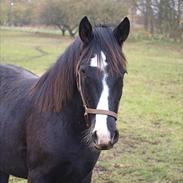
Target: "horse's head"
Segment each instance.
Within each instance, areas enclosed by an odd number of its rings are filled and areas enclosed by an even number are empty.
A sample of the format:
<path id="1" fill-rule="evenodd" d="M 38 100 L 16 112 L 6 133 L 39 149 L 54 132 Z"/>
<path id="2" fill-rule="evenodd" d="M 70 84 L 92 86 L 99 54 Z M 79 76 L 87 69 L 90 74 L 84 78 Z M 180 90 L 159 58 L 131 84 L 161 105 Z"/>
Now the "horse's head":
<path id="1" fill-rule="evenodd" d="M 111 28 L 104 26 L 100 26 L 93 28 L 90 23 L 85 16 L 80 22 L 79 31 L 79 35 L 82 42 L 83 47 L 81 53 L 80 61 L 77 68 L 77 81 L 78 87 L 82 100 L 85 110 L 86 119 L 90 126 L 90 132 L 92 141 L 97 149 L 103 150 L 112 148 L 114 144 L 118 141 L 119 135 L 118 131 L 116 127 L 117 114 L 118 110 L 119 102 L 122 95 L 123 83 L 123 78 L 126 71 L 126 61 L 124 56 L 122 52 L 122 47 L 123 43 L 126 39 L 128 37 L 130 25 L 128 18 L 125 18 L 113 31 Z"/>

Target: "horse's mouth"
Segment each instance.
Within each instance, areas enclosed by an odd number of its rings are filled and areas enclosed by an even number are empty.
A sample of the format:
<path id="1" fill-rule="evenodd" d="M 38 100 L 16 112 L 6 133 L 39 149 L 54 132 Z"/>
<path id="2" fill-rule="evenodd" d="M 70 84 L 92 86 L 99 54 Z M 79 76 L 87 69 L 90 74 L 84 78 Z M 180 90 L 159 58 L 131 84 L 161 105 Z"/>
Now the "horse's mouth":
<path id="1" fill-rule="evenodd" d="M 95 148 L 98 150 L 109 150 L 113 148 L 113 145 L 112 144 L 108 145 L 101 145 L 95 144 Z"/>

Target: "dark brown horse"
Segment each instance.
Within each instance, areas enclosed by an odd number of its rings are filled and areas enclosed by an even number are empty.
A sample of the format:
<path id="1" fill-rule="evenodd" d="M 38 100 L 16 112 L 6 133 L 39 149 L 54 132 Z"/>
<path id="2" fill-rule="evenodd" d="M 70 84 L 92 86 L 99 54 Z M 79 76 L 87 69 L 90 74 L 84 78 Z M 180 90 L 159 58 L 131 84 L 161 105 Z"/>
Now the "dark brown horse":
<path id="1" fill-rule="evenodd" d="M 90 183 L 93 169 L 100 154 L 101 150 L 110 149 L 117 141 L 119 136 L 116 127 L 117 112 L 120 99 L 122 94 L 123 82 L 123 78 L 126 71 L 126 61 L 121 48 L 129 33 L 129 28 L 130 24 L 127 17 L 113 30 L 105 26 L 97 26 L 93 28 L 85 16 L 80 22 L 79 31 L 79 36 L 66 50 L 52 67 L 43 76 L 39 77 L 21 68 L 10 65 L 0 65 L 0 183 L 8 183 L 9 174 L 19 177 L 28 179 L 28 183 Z"/>

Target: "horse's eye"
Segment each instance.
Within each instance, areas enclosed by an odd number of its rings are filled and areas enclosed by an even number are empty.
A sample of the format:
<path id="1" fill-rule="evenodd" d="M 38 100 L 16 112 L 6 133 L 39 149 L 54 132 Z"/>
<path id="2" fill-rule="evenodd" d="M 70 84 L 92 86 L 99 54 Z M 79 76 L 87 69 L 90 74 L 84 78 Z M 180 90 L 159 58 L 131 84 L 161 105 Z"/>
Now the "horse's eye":
<path id="1" fill-rule="evenodd" d="M 81 69 L 80 67 L 80 73 L 85 74 L 86 74 L 86 70 L 83 66 Z"/>

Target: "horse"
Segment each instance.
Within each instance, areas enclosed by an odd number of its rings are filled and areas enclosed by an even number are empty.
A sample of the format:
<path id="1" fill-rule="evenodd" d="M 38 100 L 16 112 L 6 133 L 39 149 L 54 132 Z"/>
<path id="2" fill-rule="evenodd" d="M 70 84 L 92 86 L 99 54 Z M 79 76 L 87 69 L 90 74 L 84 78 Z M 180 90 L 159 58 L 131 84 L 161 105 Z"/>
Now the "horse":
<path id="1" fill-rule="evenodd" d="M 117 127 L 117 118 L 118 108 L 123 88 L 123 79 L 127 69 L 127 62 L 122 50 L 123 43 L 127 39 L 130 28 L 130 24 L 129 20 L 126 16 L 121 23 L 113 29 L 105 25 L 92 26 L 87 17 L 83 17 L 79 25 L 79 35 L 58 59 L 54 65 L 50 68 L 40 77 L 20 67 L 12 65 L 4 64 L 0 65 L 0 183 L 8 183 L 9 175 L 18 177 L 28 179 L 28 183 L 90 183 L 92 178 L 92 172 L 102 150 L 110 150 L 118 140 L 119 134 Z"/>

